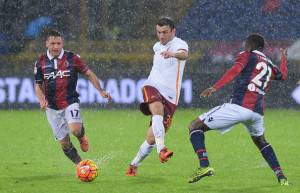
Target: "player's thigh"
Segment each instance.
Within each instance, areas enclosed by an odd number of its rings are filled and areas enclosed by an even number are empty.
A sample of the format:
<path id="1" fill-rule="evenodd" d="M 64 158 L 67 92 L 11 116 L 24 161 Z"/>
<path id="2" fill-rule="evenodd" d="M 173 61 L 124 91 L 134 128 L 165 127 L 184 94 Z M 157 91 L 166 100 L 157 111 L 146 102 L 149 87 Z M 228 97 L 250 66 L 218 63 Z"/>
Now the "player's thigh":
<path id="1" fill-rule="evenodd" d="M 61 140 L 66 137 L 69 133 L 69 131 L 67 123 L 64 117 L 64 115 L 63 110 L 58 110 L 58 111 L 48 108 L 46 110 L 46 114 L 47 118 L 52 130 L 53 134 L 56 139 L 60 141 Z"/>
<path id="2" fill-rule="evenodd" d="M 264 123 L 264 117 L 258 113 L 252 112 L 251 113 L 248 120 L 245 122 L 244 123 L 244 124 L 248 131 L 251 136 L 261 136 L 263 135 L 265 130 Z"/>
<path id="3" fill-rule="evenodd" d="M 199 129 L 205 132 L 209 130 L 210 130 L 207 125 L 203 124 L 205 123 L 198 118 L 200 117 L 195 118 L 197 119 L 192 120 L 188 126 L 189 131 L 196 130 L 194 129 Z"/>
<path id="4" fill-rule="evenodd" d="M 68 124 L 75 123 L 77 123 L 82 124 L 82 120 L 81 116 L 80 107 L 78 103 L 74 103 L 70 105 L 65 109 L 65 119 L 67 120 Z"/>
<path id="5" fill-rule="evenodd" d="M 165 99 L 163 101 L 164 109 L 164 113 L 163 122 L 165 130 L 166 133 L 169 129 L 172 123 L 173 116 L 176 110 L 177 106 L 174 104 L 170 102 Z"/>
<path id="6" fill-rule="evenodd" d="M 199 116 L 199 118 L 209 129 L 218 130 L 222 132 L 226 132 L 227 131 L 234 125 L 242 121 L 243 120 L 240 113 L 239 109 L 236 108 L 235 105 L 229 103 L 225 103 L 225 104 L 218 106 Z"/>
<path id="7" fill-rule="evenodd" d="M 82 123 L 76 122 L 71 122 L 73 123 L 68 123 L 68 126 L 73 134 L 75 134 L 79 131 L 80 131 L 82 127 Z"/>
<path id="8" fill-rule="evenodd" d="M 163 117 L 164 113 L 164 107 L 162 102 L 160 101 L 156 101 L 148 104 L 150 112 L 153 114 L 151 115 L 162 115 Z"/>
<path id="9" fill-rule="evenodd" d="M 69 127 L 72 132 L 80 130 L 82 126 L 82 120 L 80 111 L 80 107 L 78 103 L 74 103 L 70 105 L 65 109 L 65 118 L 67 121 Z"/>
<path id="10" fill-rule="evenodd" d="M 163 98 L 162 96 L 156 88 L 146 85 L 148 86 L 144 86 L 142 91 L 143 93 L 144 102 L 140 104 L 140 109 L 143 114 L 148 115 L 154 114 L 159 115 L 163 115 Z"/>

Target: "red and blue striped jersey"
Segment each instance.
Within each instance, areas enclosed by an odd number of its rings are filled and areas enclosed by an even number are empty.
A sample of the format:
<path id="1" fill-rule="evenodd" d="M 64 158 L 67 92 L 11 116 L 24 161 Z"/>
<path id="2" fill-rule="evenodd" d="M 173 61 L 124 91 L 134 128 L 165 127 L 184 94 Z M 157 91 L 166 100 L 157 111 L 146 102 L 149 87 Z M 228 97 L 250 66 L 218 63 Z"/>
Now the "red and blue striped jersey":
<path id="1" fill-rule="evenodd" d="M 36 84 L 43 84 L 45 96 L 48 101 L 48 106 L 49 108 L 57 110 L 65 108 L 72 103 L 79 102 L 79 95 L 76 90 L 76 88 L 78 77 L 78 72 L 83 74 L 89 70 L 88 66 L 81 60 L 79 56 L 71 52 L 63 50 L 63 54 L 61 58 L 54 58 L 58 61 L 56 63 L 53 58 L 50 60 L 46 53 L 40 56 L 39 60 L 35 62 L 35 80 Z"/>
<path id="2" fill-rule="evenodd" d="M 255 50 L 254 51 L 248 52 L 244 51 L 239 54 L 234 64 L 222 77 L 213 87 L 217 90 L 235 78 L 234 89 L 233 93 L 231 97 L 231 102 L 239 105 L 258 113 L 262 115 L 264 114 L 265 104 L 265 100 L 264 96 L 268 89 L 272 80 L 283 80 L 287 77 L 287 73 L 286 58 L 281 59 L 280 68 L 273 64 L 271 60 L 266 57 L 262 52 Z"/>

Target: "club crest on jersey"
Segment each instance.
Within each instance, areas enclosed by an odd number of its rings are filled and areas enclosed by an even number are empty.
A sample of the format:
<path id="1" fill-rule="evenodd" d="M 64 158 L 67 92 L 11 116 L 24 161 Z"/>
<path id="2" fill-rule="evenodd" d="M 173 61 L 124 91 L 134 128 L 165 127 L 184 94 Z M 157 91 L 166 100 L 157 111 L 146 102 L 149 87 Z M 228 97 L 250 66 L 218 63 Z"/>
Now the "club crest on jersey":
<path id="1" fill-rule="evenodd" d="M 248 86 L 248 90 L 252 92 L 256 92 L 262 95 L 265 95 L 265 92 L 259 88 L 253 83 L 250 83 Z"/>
<path id="2" fill-rule="evenodd" d="M 51 78 L 56 79 L 57 77 L 61 78 L 65 77 L 69 77 L 70 75 L 70 70 L 61 70 L 57 71 L 57 73 L 53 72 L 45 74 L 44 73 L 44 78 L 48 80 Z"/>

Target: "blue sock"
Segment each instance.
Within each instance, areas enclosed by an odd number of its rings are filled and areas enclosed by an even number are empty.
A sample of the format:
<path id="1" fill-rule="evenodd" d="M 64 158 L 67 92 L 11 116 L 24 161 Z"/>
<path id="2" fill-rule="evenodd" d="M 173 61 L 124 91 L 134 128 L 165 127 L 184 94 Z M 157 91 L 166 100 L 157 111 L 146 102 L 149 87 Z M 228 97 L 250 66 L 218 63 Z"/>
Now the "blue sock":
<path id="1" fill-rule="evenodd" d="M 190 142 L 191 142 L 195 152 L 197 155 L 199 159 L 200 163 L 200 167 L 207 167 L 209 166 L 209 162 L 206 150 L 204 140 L 205 142 L 205 137 L 203 131 L 199 129 L 195 129 L 190 131 Z"/>
<path id="2" fill-rule="evenodd" d="M 284 177 L 283 171 L 282 170 L 280 166 L 275 153 L 271 145 L 272 144 L 267 144 L 260 150 L 262 155 L 267 162 L 268 164 L 274 172 L 276 174 L 277 178 L 281 178 Z"/>

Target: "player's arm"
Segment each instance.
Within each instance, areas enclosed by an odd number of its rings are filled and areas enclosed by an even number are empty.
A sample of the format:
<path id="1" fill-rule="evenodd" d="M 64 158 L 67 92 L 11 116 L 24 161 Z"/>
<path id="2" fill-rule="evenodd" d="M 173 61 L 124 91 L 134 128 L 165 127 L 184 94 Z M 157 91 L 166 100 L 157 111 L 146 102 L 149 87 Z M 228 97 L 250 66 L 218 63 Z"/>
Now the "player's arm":
<path id="1" fill-rule="evenodd" d="M 212 93 L 218 90 L 228 83 L 232 81 L 235 77 L 237 77 L 244 68 L 247 62 L 248 58 L 248 53 L 245 52 L 239 56 L 232 67 L 216 82 L 213 86 L 206 89 L 200 93 L 200 97 L 207 97 L 212 95 Z"/>
<path id="2" fill-rule="evenodd" d="M 36 83 L 35 86 L 35 91 L 37 98 L 38 98 L 41 109 L 44 109 L 48 106 L 48 102 L 45 97 L 43 86 L 42 84 Z"/>
<path id="3" fill-rule="evenodd" d="M 48 101 L 46 99 L 44 92 L 43 82 L 44 82 L 43 74 L 41 68 L 41 67 L 38 61 L 36 61 L 34 65 L 34 70 L 35 88 L 35 92 L 37 97 L 39 101 L 40 107 L 41 109 L 45 109 L 48 105 Z"/>
<path id="4" fill-rule="evenodd" d="M 202 92 L 201 92 L 200 96 L 202 97 L 206 97 L 211 96 L 212 93 L 218 90 L 228 83 L 230 82 L 242 71 L 243 67 L 238 63 L 236 63 L 236 64 L 232 66 L 232 68 L 227 71 L 213 86 L 206 89 Z"/>
<path id="5" fill-rule="evenodd" d="M 76 70 L 80 73 L 85 75 L 93 85 L 103 98 L 107 98 L 109 102 L 110 100 L 111 102 L 112 98 L 110 94 L 103 90 L 99 82 L 98 78 L 93 71 L 91 71 L 85 63 L 81 60 L 79 55 L 74 54 L 73 56 L 74 66 Z"/>
<path id="6" fill-rule="evenodd" d="M 287 76 L 288 69 L 287 68 L 287 49 L 281 49 L 280 47 L 280 66 L 278 70 L 278 67 L 274 67 L 273 69 L 275 74 L 273 78 L 275 80 L 285 80 Z"/>
<path id="7" fill-rule="evenodd" d="M 111 95 L 102 89 L 101 84 L 100 86 L 99 80 L 95 74 L 94 72 L 89 69 L 85 72 L 85 74 L 86 76 L 93 85 L 103 98 L 107 98 L 109 102 L 110 100 L 111 102 L 112 98 Z"/>
<path id="8" fill-rule="evenodd" d="M 168 58 L 174 57 L 175 58 L 179 60 L 187 60 L 188 56 L 188 51 L 184 49 L 179 49 L 175 52 L 168 51 L 168 50 L 161 53 L 162 56 L 167 59 Z"/>

